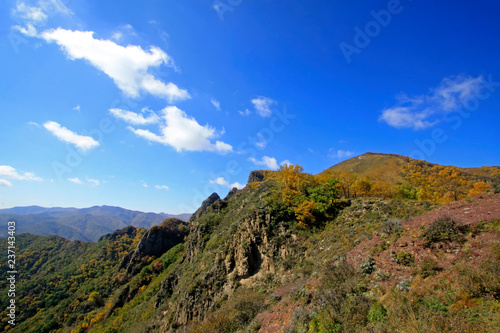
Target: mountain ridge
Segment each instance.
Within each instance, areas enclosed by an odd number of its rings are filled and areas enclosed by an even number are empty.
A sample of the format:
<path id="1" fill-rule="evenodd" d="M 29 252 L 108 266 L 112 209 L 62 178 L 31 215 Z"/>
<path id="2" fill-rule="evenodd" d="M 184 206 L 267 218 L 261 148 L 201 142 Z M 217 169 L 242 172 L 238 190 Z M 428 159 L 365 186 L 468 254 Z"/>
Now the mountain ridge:
<path id="1" fill-rule="evenodd" d="M 192 214 L 183 214 L 147 213 L 139 211 L 128 210 L 120 207 L 103 205 L 105 206 L 95 206 L 84 208 L 71 208 L 55 207 L 49 208 L 38 206 L 34 206 L 16 207 L 4 209 L 0 209 L 0 222 L 6 222 L 12 220 L 17 221 L 17 229 L 18 233 L 29 233 L 41 235 L 49 235 L 56 234 L 70 240 L 78 240 L 95 242 L 102 236 L 130 225 L 137 227 L 150 228 L 155 225 L 158 225 L 168 218 L 175 217 L 187 221 Z M 0 237 L 6 237 L 7 233 L 5 229 L 0 232 Z"/>

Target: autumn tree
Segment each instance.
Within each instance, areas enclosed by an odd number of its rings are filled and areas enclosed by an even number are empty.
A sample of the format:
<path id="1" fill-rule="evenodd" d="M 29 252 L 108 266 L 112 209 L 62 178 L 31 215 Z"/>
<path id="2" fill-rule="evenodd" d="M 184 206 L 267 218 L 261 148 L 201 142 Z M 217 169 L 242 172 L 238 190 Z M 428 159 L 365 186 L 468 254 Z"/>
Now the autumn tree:
<path id="1" fill-rule="evenodd" d="M 486 192 L 490 190 L 492 186 L 483 181 L 479 181 L 474 183 L 472 188 L 470 190 L 468 196 L 469 197 L 481 194 Z"/>

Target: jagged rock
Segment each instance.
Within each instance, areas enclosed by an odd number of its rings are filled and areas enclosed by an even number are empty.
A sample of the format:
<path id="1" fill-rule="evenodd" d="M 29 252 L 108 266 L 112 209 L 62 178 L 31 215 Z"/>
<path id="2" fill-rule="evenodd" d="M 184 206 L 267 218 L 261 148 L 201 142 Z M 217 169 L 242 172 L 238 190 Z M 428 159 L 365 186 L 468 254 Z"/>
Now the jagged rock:
<path id="1" fill-rule="evenodd" d="M 126 267 L 128 273 L 132 273 L 141 268 L 137 265 L 141 263 L 141 259 L 147 256 L 159 257 L 164 253 L 174 246 L 182 242 L 189 231 L 186 222 L 175 218 L 170 218 L 161 223 L 161 225 L 153 227 L 145 233 L 134 251 L 126 255 L 122 260 L 119 267 L 121 269 Z"/>
<path id="2" fill-rule="evenodd" d="M 218 194 L 214 192 L 208 198 L 204 200 L 200 208 L 190 217 L 189 222 L 191 222 L 199 218 L 212 204 L 218 200 L 220 200 L 220 198 Z"/>
<path id="3" fill-rule="evenodd" d="M 265 178 L 265 171 L 261 170 L 256 170 L 250 172 L 247 183 L 249 184 L 251 183 L 258 182 L 262 182 Z"/>
<path id="4" fill-rule="evenodd" d="M 179 278 L 176 272 L 172 272 L 172 273 L 168 275 L 166 279 L 162 281 L 160 289 L 157 294 L 155 298 L 155 308 L 158 308 L 162 303 L 164 299 L 172 295 L 173 292 L 175 287 L 178 283 L 179 282 Z"/>
<path id="5" fill-rule="evenodd" d="M 232 189 L 223 200 L 226 201 L 230 199 L 238 190 L 236 187 L 233 187 Z"/>

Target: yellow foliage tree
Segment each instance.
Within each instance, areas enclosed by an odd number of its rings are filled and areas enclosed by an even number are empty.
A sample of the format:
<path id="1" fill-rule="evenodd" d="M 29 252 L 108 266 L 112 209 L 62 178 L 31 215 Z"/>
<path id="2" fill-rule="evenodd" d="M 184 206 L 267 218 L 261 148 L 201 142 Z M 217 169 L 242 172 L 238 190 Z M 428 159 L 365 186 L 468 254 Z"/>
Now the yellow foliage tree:
<path id="1" fill-rule="evenodd" d="M 486 192 L 491 189 L 491 185 L 488 184 L 483 181 L 479 181 L 474 183 L 473 188 L 471 188 L 468 195 L 469 197 L 481 194 Z"/>
<path id="2" fill-rule="evenodd" d="M 301 203 L 297 206 L 295 210 L 296 218 L 298 222 L 298 224 L 303 226 L 314 223 L 315 222 L 315 218 L 313 214 L 315 207 L 316 203 L 313 201 L 306 200 Z"/>

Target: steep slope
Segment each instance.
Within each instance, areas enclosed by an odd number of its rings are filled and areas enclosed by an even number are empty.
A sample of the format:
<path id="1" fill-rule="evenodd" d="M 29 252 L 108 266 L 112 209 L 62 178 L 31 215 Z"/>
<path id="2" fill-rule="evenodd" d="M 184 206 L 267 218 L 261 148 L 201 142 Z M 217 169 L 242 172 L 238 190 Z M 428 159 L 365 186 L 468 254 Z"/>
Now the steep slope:
<path id="1" fill-rule="evenodd" d="M 123 306 L 142 284 L 136 287 L 134 283 L 146 283 L 150 277 L 146 276 L 148 272 L 138 274 L 143 267 L 181 243 L 188 232 L 187 223 L 176 219 L 167 219 L 160 225 L 147 230 L 130 226 L 104 236 L 96 243 L 70 241 L 58 236 L 43 236 L 24 234 L 16 236 L 16 266 L 19 273 L 16 287 L 17 323 L 16 327 L 10 327 L 5 320 L 0 323 L 0 331 L 9 330 L 13 332 L 52 332 L 57 330 L 70 331 L 69 327 L 75 322 L 83 319 L 91 313 L 91 318 L 100 320 L 110 315 L 115 308 Z M 2 317 L 7 318 L 8 297 L 1 297 L 0 304 Z M 0 282 L 0 290 L 7 296 L 7 281 L 4 276 Z M 0 248 L 7 248 L 7 239 L 1 239 Z"/>
<path id="2" fill-rule="evenodd" d="M 165 219 L 177 216 L 170 214 L 143 213 L 145 212 L 127 210 L 119 207 L 107 206 L 96 206 L 82 209 L 72 208 L 45 208 L 37 206 L 30 206 L 28 207 L 16 207 L 8 209 L 0 209 L 0 223 L 5 223 L 12 220 L 17 221 L 17 225 L 18 233 L 30 233 L 40 235 L 58 235 L 69 240 L 96 241 L 102 236 L 115 230 L 123 228 L 130 225 L 139 228 L 150 228 L 161 223 Z M 188 214 L 180 214 L 178 218 L 187 220 L 191 215 Z M 0 231 L 0 237 L 7 237 L 6 229 Z"/>

